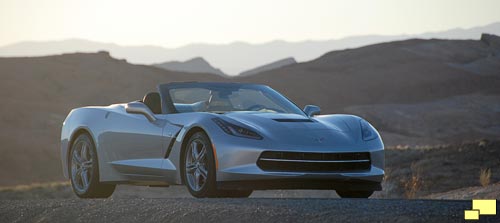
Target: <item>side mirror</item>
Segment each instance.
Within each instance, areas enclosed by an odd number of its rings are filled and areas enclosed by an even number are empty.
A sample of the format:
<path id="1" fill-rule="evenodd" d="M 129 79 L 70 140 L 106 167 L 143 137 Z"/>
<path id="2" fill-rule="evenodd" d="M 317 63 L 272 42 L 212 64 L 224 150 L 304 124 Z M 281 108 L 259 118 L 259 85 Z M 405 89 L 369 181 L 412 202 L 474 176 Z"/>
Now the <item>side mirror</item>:
<path id="1" fill-rule="evenodd" d="M 316 115 L 320 115 L 320 107 L 319 107 L 315 105 L 307 105 L 304 107 L 304 111 L 307 115 L 307 116 L 311 117 Z"/>
<path id="2" fill-rule="evenodd" d="M 136 114 L 141 114 L 145 116 L 150 122 L 153 122 L 157 120 L 152 111 L 144 104 L 140 102 L 129 102 L 125 107 L 125 109 L 127 113 Z"/>

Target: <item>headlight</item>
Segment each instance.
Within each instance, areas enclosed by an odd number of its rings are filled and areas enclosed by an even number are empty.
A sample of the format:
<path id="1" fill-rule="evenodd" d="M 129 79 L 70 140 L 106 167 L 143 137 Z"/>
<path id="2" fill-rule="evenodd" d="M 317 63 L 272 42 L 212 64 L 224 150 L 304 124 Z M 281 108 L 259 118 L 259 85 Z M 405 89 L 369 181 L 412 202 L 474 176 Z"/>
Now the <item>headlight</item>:
<path id="1" fill-rule="evenodd" d="M 219 118 L 213 118 L 212 120 L 225 132 L 228 134 L 235 136 L 253 139 L 256 139 L 261 140 L 263 136 L 261 136 L 255 132 L 246 128 L 236 125 L 230 123 Z"/>
<path id="2" fill-rule="evenodd" d="M 375 131 L 373 127 L 366 121 L 364 120 L 360 120 L 360 123 L 362 135 L 363 140 L 367 141 L 375 139 L 379 136 L 378 135 Z"/>

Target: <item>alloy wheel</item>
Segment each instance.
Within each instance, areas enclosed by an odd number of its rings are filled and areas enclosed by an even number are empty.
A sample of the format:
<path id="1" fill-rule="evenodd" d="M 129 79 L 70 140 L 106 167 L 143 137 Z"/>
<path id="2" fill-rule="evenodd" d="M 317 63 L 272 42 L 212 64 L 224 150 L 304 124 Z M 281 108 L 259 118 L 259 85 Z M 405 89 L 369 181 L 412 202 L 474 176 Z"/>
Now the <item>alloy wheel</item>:
<path id="1" fill-rule="evenodd" d="M 84 141 L 79 141 L 73 149 L 72 155 L 71 170 L 71 175 L 74 186 L 79 192 L 83 192 L 87 191 L 90 185 L 90 180 L 92 179 L 93 167 L 93 152 L 88 142 Z"/>
<path id="2" fill-rule="evenodd" d="M 190 188 L 195 191 L 199 191 L 203 188 L 206 183 L 208 178 L 207 159 L 207 147 L 204 142 L 198 139 L 194 139 L 191 143 L 188 148 L 186 155 L 185 166 L 185 172 L 187 181 Z"/>

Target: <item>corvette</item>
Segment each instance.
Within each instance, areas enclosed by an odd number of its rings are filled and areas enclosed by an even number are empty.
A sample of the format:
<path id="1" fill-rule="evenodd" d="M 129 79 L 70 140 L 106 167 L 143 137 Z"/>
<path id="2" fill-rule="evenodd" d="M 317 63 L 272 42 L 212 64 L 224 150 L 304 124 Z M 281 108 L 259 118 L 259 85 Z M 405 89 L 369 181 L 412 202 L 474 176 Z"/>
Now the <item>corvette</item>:
<path id="1" fill-rule="evenodd" d="M 142 100 L 120 104 L 76 108 L 69 113 L 63 124 L 61 136 L 61 158 L 64 176 L 70 179 L 74 193 L 81 198 L 103 198 L 111 196 L 117 184 L 128 184 L 148 186 L 164 186 L 184 184 L 194 197 L 247 197 L 255 190 L 278 189 L 318 189 L 335 190 L 340 197 L 368 198 L 375 191 L 380 190 L 384 172 L 384 147 L 381 137 L 373 126 L 360 117 L 340 114 L 320 115 L 320 108 L 309 104 L 302 110 L 284 96 L 267 86 L 256 84 L 183 82 L 158 85 L 157 92 L 147 93 Z"/>

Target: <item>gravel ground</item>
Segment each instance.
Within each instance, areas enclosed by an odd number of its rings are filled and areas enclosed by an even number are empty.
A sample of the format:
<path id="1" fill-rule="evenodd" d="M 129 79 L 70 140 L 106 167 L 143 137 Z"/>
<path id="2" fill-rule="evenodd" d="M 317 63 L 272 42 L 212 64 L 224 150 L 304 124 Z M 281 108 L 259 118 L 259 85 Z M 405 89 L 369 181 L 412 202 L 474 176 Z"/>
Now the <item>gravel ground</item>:
<path id="1" fill-rule="evenodd" d="M 160 222 L 267 222 L 463 222 L 463 214 L 465 209 L 472 209 L 471 201 L 420 200 L 347 199 L 280 199 L 272 198 L 238 199 L 213 199 L 170 198 L 166 199 L 102 199 L 90 200 L 68 199 L 28 200 L 1 200 L 0 205 L 0 222 Z M 481 222 L 500 222 L 500 213 L 496 216 L 481 216 Z M 497 200 L 497 214 L 499 205 Z"/>

